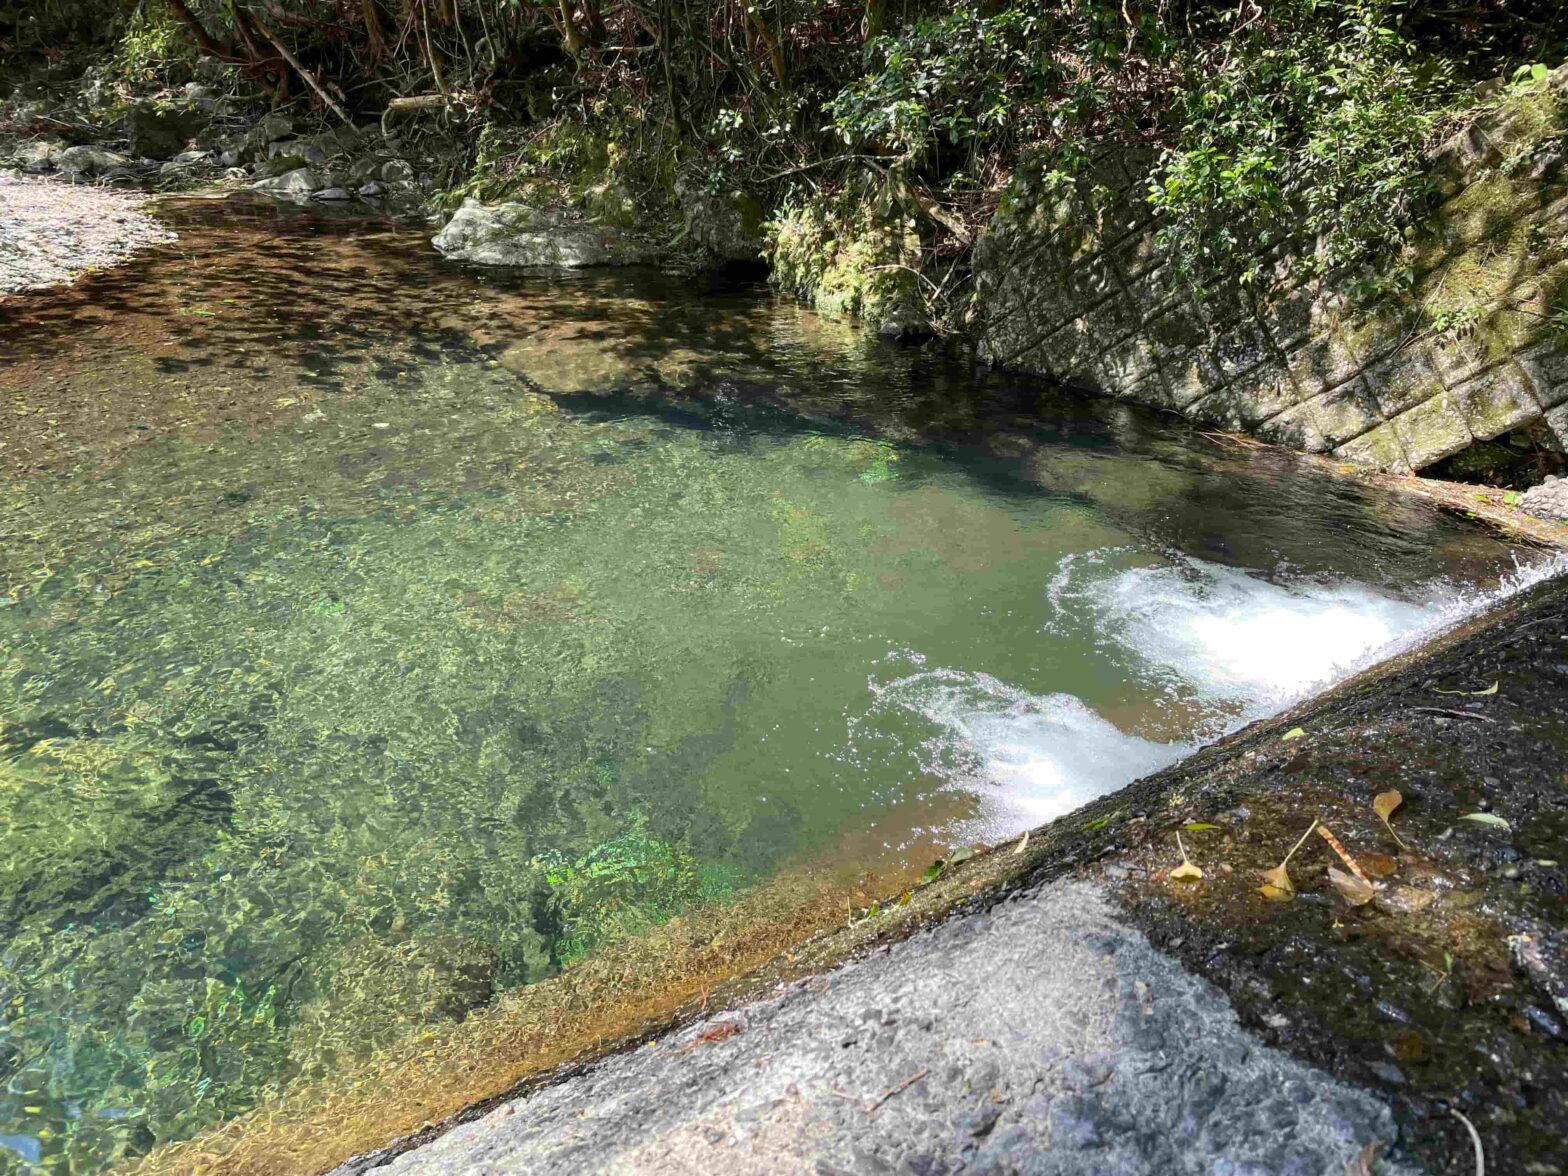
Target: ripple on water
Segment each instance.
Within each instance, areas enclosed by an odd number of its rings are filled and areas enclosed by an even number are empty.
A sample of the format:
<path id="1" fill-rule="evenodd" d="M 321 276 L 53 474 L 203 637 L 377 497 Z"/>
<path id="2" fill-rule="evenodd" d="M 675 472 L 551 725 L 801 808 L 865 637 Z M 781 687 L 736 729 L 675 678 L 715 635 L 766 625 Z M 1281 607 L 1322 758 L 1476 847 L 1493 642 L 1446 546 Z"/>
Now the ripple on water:
<path id="1" fill-rule="evenodd" d="M 12 476 L 0 489 L 0 929 L 0 1008 L 6 1010 L 0 1148 L 91 1171 L 244 1110 L 301 1077 L 327 1077 L 401 1034 L 438 1034 L 493 993 L 553 975 L 586 952 L 809 862 L 823 877 L 914 868 L 955 840 L 1000 835 L 1062 813 L 1453 613 L 1437 583 L 1496 583 L 1509 552 L 1478 529 L 1402 498 L 1329 479 L 1276 454 L 1223 452 L 1167 433 L 1157 419 L 880 342 L 753 290 L 717 289 L 641 273 L 554 280 L 461 272 L 431 257 L 422 233 L 210 208 L 174 214 L 182 248 L 49 297 L 9 324 L 0 388 L 15 404 L 0 429 Z"/>

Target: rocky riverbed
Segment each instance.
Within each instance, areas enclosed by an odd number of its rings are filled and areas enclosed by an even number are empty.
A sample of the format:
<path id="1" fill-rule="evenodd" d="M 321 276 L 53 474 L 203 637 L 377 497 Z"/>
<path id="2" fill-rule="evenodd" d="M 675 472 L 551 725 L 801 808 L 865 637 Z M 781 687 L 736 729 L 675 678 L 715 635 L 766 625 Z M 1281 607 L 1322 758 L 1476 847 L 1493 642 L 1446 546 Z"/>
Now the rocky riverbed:
<path id="1" fill-rule="evenodd" d="M 175 240 L 175 235 L 146 210 L 146 197 L 131 191 L 20 178 L 0 172 L 0 296 L 70 283 L 86 271 L 112 266 L 150 247 Z"/>

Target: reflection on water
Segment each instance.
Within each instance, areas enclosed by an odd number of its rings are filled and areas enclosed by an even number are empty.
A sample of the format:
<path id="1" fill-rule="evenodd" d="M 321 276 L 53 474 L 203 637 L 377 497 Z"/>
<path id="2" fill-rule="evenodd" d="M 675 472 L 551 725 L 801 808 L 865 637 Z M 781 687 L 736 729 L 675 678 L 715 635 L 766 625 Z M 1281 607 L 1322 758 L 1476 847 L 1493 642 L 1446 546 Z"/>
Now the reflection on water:
<path id="1" fill-rule="evenodd" d="M 1279 455 L 1228 452 L 1172 434 L 1151 418 L 884 344 L 758 293 L 638 273 L 546 280 L 462 273 L 432 257 L 416 232 L 326 224 L 267 210 L 175 206 L 179 247 L 9 315 L 0 386 L 17 410 L 2 423 L 0 621 L 0 1156 L 90 1170 L 239 1110 L 424 1024 L 460 1017 L 501 990 L 547 976 L 583 952 L 804 860 L 834 871 L 973 835 L 1002 836 L 1114 787 L 1436 619 L 1462 586 L 1495 584 L 1513 560 L 1495 541 L 1418 503 L 1328 480 Z"/>

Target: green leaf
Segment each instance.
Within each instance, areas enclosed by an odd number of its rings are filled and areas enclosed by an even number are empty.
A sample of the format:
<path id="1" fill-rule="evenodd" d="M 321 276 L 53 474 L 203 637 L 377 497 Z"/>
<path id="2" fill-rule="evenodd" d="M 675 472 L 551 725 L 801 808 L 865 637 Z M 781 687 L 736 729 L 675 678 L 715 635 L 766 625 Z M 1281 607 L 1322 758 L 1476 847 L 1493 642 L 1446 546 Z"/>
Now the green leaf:
<path id="1" fill-rule="evenodd" d="M 1476 823 L 1500 828 L 1511 831 L 1511 827 L 1505 819 L 1490 813 L 1477 812 L 1462 815 L 1460 819 L 1471 821 Z"/>
<path id="2" fill-rule="evenodd" d="M 938 879 L 946 869 L 947 863 L 942 859 L 938 859 L 929 865 L 922 875 L 920 881 L 920 885 L 927 885 Z"/>
<path id="3" fill-rule="evenodd" d="M 1199 822 L 1189 822 L 1183 826 L 1187 831 L 1194 832 L 1215 830 L 1220 827 L 1211 823 Z"/>
<path id="4" fill-rule="evenodd" d="M 1304 728 L 1296 727 L 1285 733 L 1282 737 L 1282 742 L 1290 742 L 1294 740 L 1306 736 Z"/>

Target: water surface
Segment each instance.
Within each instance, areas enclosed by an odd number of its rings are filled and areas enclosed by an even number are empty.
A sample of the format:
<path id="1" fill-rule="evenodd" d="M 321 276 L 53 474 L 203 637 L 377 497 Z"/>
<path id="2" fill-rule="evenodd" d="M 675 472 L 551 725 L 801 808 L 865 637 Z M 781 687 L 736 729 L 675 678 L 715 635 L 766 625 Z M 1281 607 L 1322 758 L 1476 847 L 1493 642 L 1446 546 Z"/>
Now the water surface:
<path id="1" fill-rule="evenodd" d="M 1515 555 L 1483 531 L 1418 501 L 1353 485 L 1279 454 L 1226 447 L 1143 414 L 880 342 L 751 289 L 640 272 L 564 278 L 467 273 L 434 259 L 417 231 L 312 220 L 268 207 L 171 204 L 181 244 L 73 291 L 3 308 L 0 509 L 0 1164 L 93 1171 L 340 1066 L 413 1026 L 451 1018 L 696 903 L 722 901 L 783 866 L 875 871 L 973 840 L 999 840 L 1070 809 L 1452 617 L 1514 571 Z"/>

